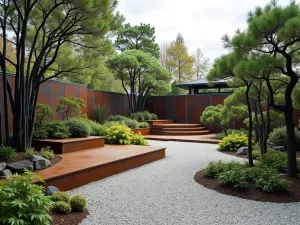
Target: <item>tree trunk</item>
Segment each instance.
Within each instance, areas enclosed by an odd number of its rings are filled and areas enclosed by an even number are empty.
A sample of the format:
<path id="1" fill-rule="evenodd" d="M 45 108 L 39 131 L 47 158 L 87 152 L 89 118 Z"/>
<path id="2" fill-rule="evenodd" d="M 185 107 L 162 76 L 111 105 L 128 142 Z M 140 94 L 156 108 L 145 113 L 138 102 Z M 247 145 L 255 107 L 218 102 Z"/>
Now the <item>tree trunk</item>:
<path id="1" fill-rule="evenodd" d="M 248 111 L 249 123 L 248 140 L 248 158 L 249 166 L 252 167 L 254 166 L 252 152 L 252 136 L 253 124 L 251 108 L 249 97 L 250 85 L 247 85 L 246 96 L 247 105 Z"/>
<path id="2" fill-rule="evenodd" d="M 1 103 L 0 105 L 0 146 L 3 146 L 3 141 L 2 126 L 2 122 L 1 107 Z"/>

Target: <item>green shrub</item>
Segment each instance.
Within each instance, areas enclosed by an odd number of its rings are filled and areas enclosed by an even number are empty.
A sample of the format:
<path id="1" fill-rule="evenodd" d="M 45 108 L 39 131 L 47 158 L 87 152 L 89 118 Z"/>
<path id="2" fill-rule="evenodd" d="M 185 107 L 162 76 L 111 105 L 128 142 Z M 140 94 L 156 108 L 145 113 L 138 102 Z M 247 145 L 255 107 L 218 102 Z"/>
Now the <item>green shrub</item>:
<path id="1" fill-rule="evenodd" d="M 56 202 L 54 205 L 53 210 L 58 213 L 67 214 L 71 212 L 72 210 L 72 209 L 69 203 L 67 203 L 63 201 L 58 201 L 60 202 Z"/>
<path id="2" fill-rule="evenodd" d="M 55 121 L 48 124 L 49 136 L 51 138 L 55 138 L 60 139 L 69 138 L 70 134 L 69 133 L 69 127 L 62 121 Z"/>
<path id="3" fill-rule="evenodd" d="M 25 173 L 21 175 L 17 175 L 17 174 L 7 178 L 7 182 L 0 182 L 0 210 L 1 214 L 0 219 L 0 224 L 14 224 L 39 225 L 41 224 L 46 225 L 50 225 L 50 218 L 49 211 L 53 205 L 53 204 L 49 197 L 44 195 L 44 188 L 40 185 L 33 184 L 37 181 L 43 182 L 42 178 L 31 172 L 25 170 Z"/>
<path id="4" fill-rule="evenodd" d="M 287 161 L 287 157 L 286 153 L 273 150 L 267 150 L 269 151 L 259 158 L 260 162 L 262 165 L 276 170 L 283 173 L 287 172 L 287 167 L 288 163 Z"/>
<path id="5" fill-rule="evenodd" d="M 75 195 L 77 196 L 72 197 L 70 201 L 70 206 L 71 204 L 72 211 L 79 212 L 83 211 L 86 207 L 87 203 L 87 201 L 84 197 L 80 195 Z"/>
<path id="6" fill-rule="evenodd" d="M 138 122 L 138 128 L 149 128 L 149 124 L 146 122 Z"/>
<path id="7" fill-rule="evenodd" d="M 115 124 L 117 125 L 111 125 L 108 129 L 107 135 L 106 142 L 110 144 L 118 144 L 127 145 L 131 144 L 131 140 L 133 135 L 133 133 L 130 128 L 129 128 L 125 125 L 119 124 Z"/>
<path id="8" fill-rule="evenodd" d="M 86 106 L 85 105 L 83 99 L 74 97 L 69 98 L 61 96 L 59 100 L 59 104 L 57 107 L 56 111 L 62 114 L 62 119 L 67 119 L 67 120 L 73 116 L 74 114 L 76 115 L 80 115 L 81 113 L 81 108 Z"/>
<path id="9" fill-rule="evenodd" d="M 80 119 L 73 118 L 73 119 L 68 120 L 65 122 L 66 124 L 69 128 L 70 136 L 73 137 L 88 137 L 90 134 L 90 129 L 88 125 Z"/>
<path id="10" fill-rule="evenodd" d="M 287 148 L 287 135 L 286 128 L 287 127 L 284 126 L 280 127 L 273 129 L 274 130 L 270 133 L 269 138 L 270 141 L 273 146 L 285 146 L 283 147 Z M 296 147 L 299 152 L 300 149 L 300 132 L 296 130 L 295 131 L 296 145 L 297 145 Z"/>
<path id="11" fill-rule="evenodd" d="M 6 161 L 12 159 L 16 157 L 16 150 L 14 148 L 7 146 L 0 146 L 0 161 Z"/>
<path id="12" fill-rule="evenodd" d="M 45 149 L 45 147 L 42 148 L 39 154 L 40 155 L 45 158 L 49 160 L 53 159 L 55 156 L 55 152 L 54 154 L 53 149 L 52 151 L 48 145 Z"/>
<path id="13" fill-rule="evenodd" d="M 141 122 L 145 120 L 143 112 L 137 112 L 135 113 L 131 113 L 130 118 L 135 120 Z"/>
<path id="14" fill-rule="evenodd" d="M 113 121 L 109 121 L 105 123 L 104 126 L 109 127 L 110 127 L 114 125 L 122 125 L 123 124 L 121 120 L 121 122 Z"/>
<path id="15" fill-rule="evenodd" d="M 261 156 L 261 150 L 259 146 L 257 145 L 253 145 L 252 151 L 252 155 L 253 159 L 259 159 Z"/>
<path id="16" fill-rule="evenodd" d="M 83 118 L 77 118 L 79 117 L 75 118 L 81 121 L 87 125 L 89 129 L 90 133 L 90 135 L 95 136 L 106 136 L 107 132 L 107 127 L 104 125 L 103 125 L 91 120 Z"/>
<path id="17" fill-rule="evenodd" d="M 145 141 L 145 139 L 140 133 L 138 134 L 134 134 L 131 139 L 131 144 L 136 145 L 147 145 L 148 143 L 146 139 Z"/>
<path id="18" fill-rule="evenodd" d="M 93 120 L 97 122 L 97 123 L 104 124 L 109 116 L 109 111 L 110 111 L 108 107 L 105 105 L 96 105 L 98 106 L 94 106 L 93 110 L 92 119 Z"/>
<path id="19" fill-rule="evenodd" d="M 35 127 L 40 126 L 49 122 L 50 121 L 54 120 L 54 115 L 53 108 L 50 106 L 46 104 L 40 104 L 38 103 L 36 108 L 35 123 Z"/>
<path id="20" fill-rule="evenodd" d="M 33 137 L 33 139 L 47 139 L 49 136 L 49 127 L 45 125 L 40 125 L 42 126 L 38 126 L 34 128 Z"/>
<path id="21" fill-rule="evenodd" d="M 216 162 L 212 161 L 208 164 L 208 165 L 204 170 L 204 174 L 207 176 L 212 177 L 216 177 L 222 172 L 227 171 L 233 168 L 234 167 L 242 167 L 242 165 L 237 162 L 233 161 L 229 162 L 223 162 L 220 160 Z"/>
<path id="22" fill-rule="evenodd" d="M 139 122 L 135 120 L 131 119 L 127 118 L 129 119 L 127 119 L 122 122 L 128 127 L 132 129 L 136 129 L 139 128 Z"/>
<path id="23" fill-rule="evenodd" d="M 234 134 L 231 134 L 226 137 L 219 143 L 219 147 L 221 151 L 236 151 L 241 147 L 247 146 L 248 144 L 248 137 L 245 135 L 241 134 L 237 134 L 233 133 Z"/>
<path id="24" fill-rule="evenodd" d="M 158 115 L 154 114 L 155 113 L 150 113 L 150 119 L 148 120 L 157 120 L 158 119 Z"/>
<path id="25" fill-rule="evenodd" d="M 51 197 L 51 200 L 55 202 L 62 202 L 69 203 L 70 201 L 70 197 L 68 193 L 66 192 L 58 192 L 54 193 Z"/>
<path id="26" fill-rule="evenodd" d="M 259 165 L 255 165 L 257 166 L 247 168 L 247 180 L 254 182 L 262 176 L 262 174 L 266 173 L 271 174 L 276 174 L 277 172 L 277 170 L 261 165 L 257 164 Z"/>
<path id="27" fill-rule="evenodd" d="M 256 186 L 262 189 L 263 191 L 268 192 L 283 191 L 287 189 L 289 187 L 290 183 L 290 182 L 286 180 L 272 170 L 261 170 L 261 172 L 255 180 Z"/>
<path id="28" fill-rule="evenodd" d="M 30 158 L 32 156 L 36 154 L 35 148 L 29 148 L 25 151 L 26 157 Z"/>
<path id="29" fill-rule="evenodd" d="M 243 188 L 247 187 L 247 172 L 245 168 L 242 169 L 240 166 L 235 166 L 237 167 L 233 167 L 229 170 L 226 170 L 222 172 L 217 175 L 217 180 L 218 178 L 219 183 L 225 184 L 229 184 L 233 185 L 234 188 Z"/>
<path id="30" fill-rule="evenodd" d="M 111 115 L 108 119 L 108 121 L 121 122 L 128 119 L 127 117 L 120 115 Z"/>

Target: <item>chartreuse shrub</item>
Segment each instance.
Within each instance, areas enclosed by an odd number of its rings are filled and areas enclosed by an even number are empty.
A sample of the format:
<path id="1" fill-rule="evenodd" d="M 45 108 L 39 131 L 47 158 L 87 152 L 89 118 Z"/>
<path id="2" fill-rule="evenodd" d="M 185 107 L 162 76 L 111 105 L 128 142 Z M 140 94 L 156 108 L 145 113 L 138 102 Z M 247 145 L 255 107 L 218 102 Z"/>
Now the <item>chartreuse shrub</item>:
<path id="1" fill-rule="evenodd" d="M 51 196 L 51 200 L 55 202 L 62 202 L 69 203 L 70 201 L 70 195 L 66 192 L 57 192 L 55 193 Z"/>
<path id="2" fill-rule="evenodd" d="M 131 140 L 133 135 L 133 133 L 130 128 L 129 129 L 126 125 L 120 124 L 112 124 L 108 129 L 106 141 L 109 144 L 116 144 L 127 145 L 131 144 Z"/>
<path id="3" fill-rule="evenodd" d="M 134 134 L 131 139 L 131 144 L 136 145 L 146 145 L 148 144 L 147 140 L 145 140 L 143 136 L 139 133 L 140 134 Z"/>
<path id="4" fill-rule="evenodd" d="M 58 201 L 60 202 L 55 202 L 53 209 L 55 212 L 63 214 L 67 214 L 71 212 L 72 210 L 72 209 L 69 203 L 67 203 L 63 201 Z"/>
<path id="5" fill-rule="evenodd" d="M 0 224 L 11 225 L 50 225 L 50 219 L 49 210 L 52 208 L 53 204 L 49 196 L 44 196 L 44 188 L 40 185 L 33 184 L 34 180 L 35 181 L 43 182 L 42 178 L 31 172 L 25 170 L 25 173 L 21 175 L 16 174 L 10 177 L 8 177 L 6 182 L 0 182 Z"/>
<path id="6" fill-rule="evenodd" d="M 73 196 L 70 201 L 70 205 L 72 209 L 72 211 L 76 212 L 80 212 L 84 210 L 85 209 L 87 204 L 87 201 L 83 196 L 79 195 L 75 195 L 77 196 Z"/>
<path id="7" fill-rule="evenodd" d="M 221 151 L 237 151 L 240 147 L 247 146 L 248 144 L 248 140 L 247 136 L 243 134 L 238 134 L 235 133 L 231 134 L 226 137 L 219 143 L 219 147 Z"/>
<path id="8" fill-rule="evenodd" d="M 73 137 L 88 137 L 90 134 L 90 129 L 88 125 L 80 119 L 75 118 L 71 118 L 73 119 L 68 120 L 65 122 L 66 124 L 69 128 L 70 136 Z"/>
<path id="9" fill-rule="evenodd" d="M 39 155 L 40 155 L 45 158 L 49 160 L 53 159 L 55 156 L 55 152 L 54 154 L 53 149 L 52 151 L 48 145 L 47 147 L 43 147 L 40 152 Z"/>
<path id="10" fill-rule="evenodd" d="M 6 161 L 12 159 L 16 157 L 16 150 L 13 148 L 9 146 L 0 146 L 0 161 Z"/>
<path id="11" fill-rule="evenodd" d="M 69 131 L 69 127 L 62 121 L 53 121 L 55 122 L 50 122 L 48 125 L 48 130 L 50 139 L 51 138 L 55 138 L 60 139 L 69 138 L 70 134 Z"/>

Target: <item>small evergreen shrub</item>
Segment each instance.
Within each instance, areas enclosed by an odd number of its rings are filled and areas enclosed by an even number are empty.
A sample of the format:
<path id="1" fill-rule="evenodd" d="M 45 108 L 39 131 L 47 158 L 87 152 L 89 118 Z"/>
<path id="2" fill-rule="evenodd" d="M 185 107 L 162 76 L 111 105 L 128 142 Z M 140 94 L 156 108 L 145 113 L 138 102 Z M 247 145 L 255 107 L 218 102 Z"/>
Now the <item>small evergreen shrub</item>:
<path id="1" fill-rule="evenodd" d="M 106 136 L 107 132 L 107 127 L 104 125 L 103 125 L 91 120 L 82 118 L 76 118 L 86 124 L 88 126 L 90 133 L 91 136 Z"/>
<path id="2" fill-rule="evenodd" d="M 286 128 L 287 127 L 284 126 L 280 127 L 273 129 L 274 130 L 270 133 L 269 138 L 270 141 L 273 146 L 285 146 L 283 147 L 287 148 L 287 133 Z M 300 131 L 295 130 L 296 147 L 299 152 L 300 149 Z"/>
<path id="3" fill-rule="evenodd" d="M 127 117 L 120 115 L 111 115 L 108 119 L 108 121 L 121 122 L 128 119 Z"/>
<path id="4" fill-rule="evenodd" d="M 52 138 L 60 139 L 69 138 L 70 134 L 69 133 L 69 127 L 62 121 L 55 121 L 48 124 L 49 137 Z"/>
<path id="5" fill-rule="evenodd" d="M 106 141 L 109 144 L 116 144 L 127 145 L 131 144 L 131 140 L 133 135 L 133 133 L 130 128 L 129 128 L 125 125 L 119 124 L 115 124 L 117 125 L 111 125 L 108 129 Z"/>
<path id="6" fill-rule="evenodd" d="M 262 174 L 266 173 L 269 174 L 275 174 L 278 172 L 275 169 L 269 168 L 265 166 L 259 165 L 255 165 L 257 166 L 247 168 L 247 180 L 254 182 L 262 176 Z"/>
<path id="7" fill-rule="evenodd" d="M 136 129 L 139 128 L 139 122 L 135 120 L 131 119 L 127 118 L 129 119 L 127 119 L 122 122 L 128 127 L 132 129 Z"/>
<path id="8" fill-rule="evenodd" d="M 72 211 L 76 212 L 80 212 L 84 210 L 85 209 L 87 204 L 87 200 L 82 196 L 81 195 L 77 195 L 73 197 L 72 197 L 70 201 L 70 205 L 72 209 Z"/>
<path id="9" fill-rule="evenodd" d="M 138 122 L 138 128 L 149 128 L 149 124 L 146 122 Z"/>
<path id="10" fill-rule="evenodd" d="M 145 120 L 143 112 L 137 112 L 135 113 L 131 113 L 130 118 L 135 120 L 141 122 Z"/>
<path id="11" fill-rule="evenodd" d="M 276 170 L 279 172 L 283 173 L 287 172 L 287 167 L 288 163 L 287 161 L 287 157 L 286 153 L 273 150 L 270 149 L 269 151 L 259 158 L 260 162 L 262 165 Z"/>
<path id="12" fill-rule="evenodd" d="M 50 197 L 44 195 L 44 188 L 40 185 L 34 184 L 35 181 L 43 182 L 42 178 L 31 172 L 26 171 L 21 175 L 17 175 L 17 174 L 7 178 L 7 182 L 0 182 L 0 224 L 10 225 L 14 224 L 35 225 L 50 225 L 50 218 L 49 211 L 53 205 L 53 203 L 50 199 Z"/>
<path id="13" fill-rule="evenodd" d="M 47 139 L 49 136 L 49 127 L 45 125 L 40 125 L 42 126 L 36 126 L 34 129 L 33 135 L 33 139 Z"/>
<path id="14" fill-rule="evenodd" d="M 63 201 L 58 201 L 60 202 L 55 202 L 53 209 L 55 212 L 63 214 L 67 214 L 71 212 L 72 210 L 72 209 L 69 203 L 67 203 Z"/>
<path id="15" fill-rule="evenodd" d="M 234 167 L 242 167 L 242 165 L 237 162 L 233 161 L 229 162 L 223 162 L 220 160 L 216 162 L 215 161 L 211 161 L 208 165 L 204 170 L 204 174 L 207 176 L 211 177 L 215 177 L 215 178 L 221 173 L 225 171 L 227 171 L 233 168 Z"/>
<path id="16" fill-rule="evenodd" d="M 234 166 L 236 167 L 232 167 L 230 170 L 226 170 L 222 172 L 217 175 L 217 180 L 218 178 L 219 183 L 225 184 L 229 184 L 233 185 L 234 188 L 243 188 L 247 187 L 248 183 L 247 182 L 247 172 L 245 168 L 242 169 L 242 168 L 238 166 Z"/>
<path id="17" fill-rule="evenodd" d="M 48 145 L 45 149 L 45 147 L 42 148 L 39 154 L 41 156 L 49 160 L 53 159 L 55 156 L 55 152 L 54 154 L 53 149 L 52 151 Z"/>
<path id="18" fill-rule="evenodd" d="M 55 202 L 62 202 L 69 203 L 70 201 L 70 197 L 68 193 L 64 192 L 57 192 L 55 193 L 51 196 L 51 200 Z"/>
<path id="19" fill-rule="evenodd" d="M 219 143 L 219 147 L 221 151 L 236 151 L 241 147 L 247 146 L 248 144 L 248 138 L 246 135 L 240 134 L 236 134 L 235 133 L 228 135 L 229 136 L 223 138 L 223 140 Z"/>
<path id="20" fill-rule="evenodd" d="M 30 158 L 32 156 L 36 154 L 36 152 L 34 148 L 29 148 L 25 151 L 26 157 Z"/>
<path id="21" fill-rule="evenodd" d="M 143 136 L 139 133 L 140 134 L 134 134 L 131 139 L 131 144 L 136 145 L 146 145 L 148 144 L 147 140 L 145 140 Z"/>
<path id="22" fill-rule="evenodd" d="M 256 186 L 262 189 L 263 191 L 268 192 L 283 191 L 287 189 L 289 187 L 290 183 L 290 182 L 281 177 L 279 174 L 272 172 L 272 170 L 262 170 L 258 177 L 255 180 Z"/>
<path id="23" fill-rule="evenodd" d="M 73 137 L 88 137 L 90 134 L 90 129 L 87 124 L 80 119 L 73 118 L 65 122 L 66 124 L 69 128 L 70 136 Z"/>
<path id="24" fill-rule="evenodd" d="M 0 146 L 0 161 L 7 161 L 16 157 L 16 150 L 13 148 L 9 146 Z"/>

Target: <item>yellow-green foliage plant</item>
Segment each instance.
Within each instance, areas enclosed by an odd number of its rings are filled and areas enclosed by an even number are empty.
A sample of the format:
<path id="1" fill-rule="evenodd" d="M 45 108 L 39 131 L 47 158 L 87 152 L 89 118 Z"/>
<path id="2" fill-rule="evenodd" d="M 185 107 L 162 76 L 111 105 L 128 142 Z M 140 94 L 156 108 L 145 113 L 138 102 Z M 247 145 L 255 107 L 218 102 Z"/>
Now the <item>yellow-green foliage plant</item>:
<path id="1" fill-rule="evenodd" d="M 248 138 L 247 136 L 243 134 L 238 134 L 234 133 L 224 137 L 224 138 L 219 144 L 219 149 L 222 151 L 236 151 L 241 147 L 247 146 L 248 144 Z"/>
<path id="2" fill-rule="evenodd" d="M 109 144 L 117 144 L 126 145 L 130 145 L 132 142 L 133 133 L 130 128 L 129 129 L 126 125 L 120 124 L 112 124 L 108 129 L 106 141 Z"/>
<path id="3" fill-rule="evenodd" d="M 133 145 L 146 145 L 148 144 L 147 140 L 144 139 L 143 134 L 142 136 L 140 132 L 139 134 L 136 134 L 132 136 L 132 140 L 131 141 Z"/>

